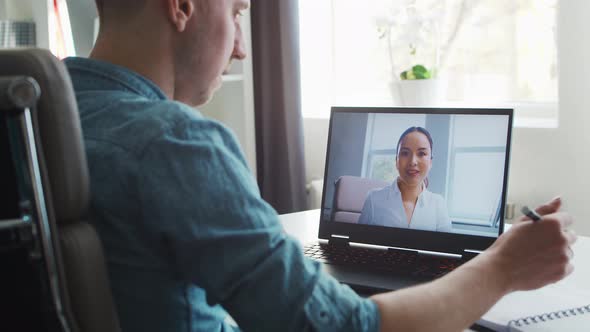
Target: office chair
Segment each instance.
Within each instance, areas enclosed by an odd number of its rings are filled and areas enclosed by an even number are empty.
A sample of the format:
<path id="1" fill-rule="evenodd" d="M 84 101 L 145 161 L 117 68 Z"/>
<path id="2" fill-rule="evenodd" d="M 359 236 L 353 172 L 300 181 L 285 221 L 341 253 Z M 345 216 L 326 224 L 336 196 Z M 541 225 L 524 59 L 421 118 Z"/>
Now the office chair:
<path id="1" fill-rule="evenodd" d="M 0 50 L 0 90 L 1 170 L 0 241 L 1 287 L 4 292 L 0 299 L 3 315 L 10 313 L 11 330 L 18 330 L 90 332 L 121 331 L 110 289 L 102 246 L 94 229 L 87 221 L 87 211 L 89 204 L 89 178 L 77 108 L 69 76 L 62 63 L 45 50 Z"/>

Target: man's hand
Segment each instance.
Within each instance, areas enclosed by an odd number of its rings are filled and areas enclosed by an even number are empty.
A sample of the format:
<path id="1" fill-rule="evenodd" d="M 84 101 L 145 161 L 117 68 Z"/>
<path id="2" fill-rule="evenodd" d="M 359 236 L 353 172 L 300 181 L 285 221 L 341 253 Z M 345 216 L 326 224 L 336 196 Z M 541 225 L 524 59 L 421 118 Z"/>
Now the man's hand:
<path id="1" fill-rule="evenodd" d="M 388 293 L 380 294 L 372 297 L 380 309 L 382 331 L 396 330 L 403 331 L 456 331 L 465 329 L 484 313 L 503 296 L 510 291 L 535 289 L 559 280 L 571 273 L 573 269 L 570 260 L 573 254 L 570 247 L 577 238 L 567 227 L 572 224 L 572 218 L 566 213 L 558 212 L 562 201 L 557 199 L 535 209 L 543 217 L 538 223 L 524 218 L 503 235 L 486 251 L 447 275 L 432 282 Z"/>
<path id="2" fill-rule="evenodd" d="M 573 252 L 570 246 L 576 241 L 576 236 L 568 227 L 574 222 L 569 214 L 559 211 L 561 204 L 561 199 L 557 198 L 535 209 L 543 218 L 535 223 L 525 216 L 518 222 L 514 224 L 510 230 L 498 238 L 494 245 L 482 255 L 482 259 L 488 259 L 500 269 L 500 277 L 504 279 L 507 291 L 535 289 L 560 280 L 570 274 L 573 270 L 573 266 L 570 261 L 573 256 Z"/>

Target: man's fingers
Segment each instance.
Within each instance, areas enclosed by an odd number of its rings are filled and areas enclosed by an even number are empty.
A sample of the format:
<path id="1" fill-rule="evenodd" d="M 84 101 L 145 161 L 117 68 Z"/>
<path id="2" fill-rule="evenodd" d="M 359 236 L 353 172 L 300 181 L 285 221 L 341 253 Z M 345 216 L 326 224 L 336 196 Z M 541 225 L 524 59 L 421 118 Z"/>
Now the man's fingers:
<path id="1" fill-rule="evenodd" d="M 567 240 L 570 246 L 574 244 L 577 240 L 577 236 L 575 232 L 573 230 L 569 229 L 564 229 L 563 233 Z"/>
<path id="2" fill-rule="evenodd" d="M 559 212 L 549 215 L 545 216 L 557 219 L 560 223 L 563 229 L 565 229 L 572 225 L 574 221 L 573 222 L 573 217 L 568 213 L 563 212 Z"/>
<path id="3" fill-rule="evenodd" d="M 564 274 L 562 275 L 560 279 L 564 278 L 571 274 L 574 270 L 574 265 L 570 263 L 569 262 L 565 268 Z"/>
<path id="4" fill-rule="evenodd" d="M 562 201 L 560 197 L 559 196 L 546 203 L 535 208 L 535 212 L 542 216 L 558 212 L 561 207 L 562 203 Z M 522 216 L 520 219 L 521 223 L 523 221 L 528 221 L 532 219 L 527 216 Z"/>
<path id="5" fill-rule="evenodd" d="M 568 246 L 568 248 L 567 255 L 569 260 L 572 260 L 574 257 L 574 253 L 571 247 Z"/>
<path id="6" fill-rule="evenodd" d="M 535 211 L 541 215 L 551 214 L 556 212 L 560 209 L 562 202 L 560 197 L 557 197 L 552 200 L 536 208 Z"/>
<path id="7" fill-rule="evenodd" d="M 542 219 L 542 220 L 538 222 L 541 223 L 551 221 L 556 221 L 561 229 L 564 230 L 568 229 L 574 222 L 573 218 L 569 213 L 565 212 L 557 212 L 550 214 L 544 215 Z"/>

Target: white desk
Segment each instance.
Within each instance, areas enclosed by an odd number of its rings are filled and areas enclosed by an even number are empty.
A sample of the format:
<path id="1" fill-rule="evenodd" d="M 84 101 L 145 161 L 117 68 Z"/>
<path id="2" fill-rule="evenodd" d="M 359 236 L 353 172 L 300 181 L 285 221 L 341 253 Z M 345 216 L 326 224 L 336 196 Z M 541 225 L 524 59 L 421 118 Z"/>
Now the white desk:
<path id="1" fill-rule="evenodd" d="M 279 217 L 282 224 L 287 234 L 291 235 L 304 244 L 312 241 L 318 239 L 318 234 L 320 214 L 320 208 L 315 210 L 311 210 L 300 212 L 281 215 Z"/>
<path id="2" fill-rule="evenodd" d="M 582 298 L 587 299 L 586 304 L 590 304 L 590 237 L 579 236 L 577 241 L 572 248 L 575 254 L 573 261 L 575 268 L 574 273 L 558 283 L 548 286 L 536 291 L 526 292 L 518 292 L 510 294 L 501 300 L 497 305 L 517 308 L 525 304 L 531 308 L 530 304 L 537 304 L 537 307 L 544 308 L 541 304 L 545 301 L 547 296 L 553 297 L 554 301 L 561 301 L 555 298 L 566 292 L 569 295 L 576 293 L 579 303 L 580 293 Z M 320 209 L 281 215 L 279 216 L 286 233 L 291 235 L 297 239 L 303 244 L 311 242 L 317 239 L 320 215 Z"/>

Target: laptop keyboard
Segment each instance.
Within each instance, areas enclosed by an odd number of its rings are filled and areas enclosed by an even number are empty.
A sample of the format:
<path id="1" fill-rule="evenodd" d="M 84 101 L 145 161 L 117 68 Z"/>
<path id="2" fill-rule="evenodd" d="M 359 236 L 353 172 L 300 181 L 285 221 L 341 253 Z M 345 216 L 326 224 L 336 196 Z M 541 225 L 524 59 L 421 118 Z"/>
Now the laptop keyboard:
<path id="1" fill-rule="evenodd" d="M 423 255 L 411 251 L 405 252 L 401 251 L 369 249 L 346 246 L 331 246 L 321 243 L 309 244 L 304 249 L 304 255 L 319 262 L 341 265 L 360 266 L 370 269 L 393 272 L 396 274 L 403 274 L 410 275 L 414 277 L 437 278 L 455 269 L 463 263 L 460 259 Z"/>

